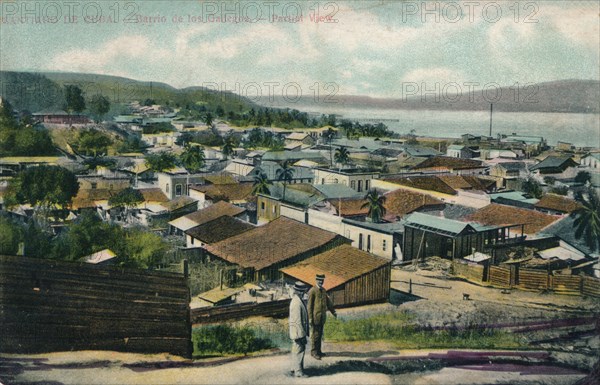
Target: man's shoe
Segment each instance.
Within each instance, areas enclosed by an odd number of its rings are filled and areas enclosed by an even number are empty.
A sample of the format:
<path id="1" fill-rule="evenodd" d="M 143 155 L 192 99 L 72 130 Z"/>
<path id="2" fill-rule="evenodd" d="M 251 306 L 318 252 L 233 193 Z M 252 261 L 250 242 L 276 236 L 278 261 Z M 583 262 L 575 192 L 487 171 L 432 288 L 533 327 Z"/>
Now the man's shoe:
<path id="1" fill-rule="evenodd" d="M 304 378 L 308 377 L 307 375 L 302 372 L 296 372 L 294 376 L 294 377 L 299 378 Z"/>
<path id="2" fill-rule="evenodd" d="M 321 356 L 320 356 L 317 354 L 311 354 L 312 357 L 317 360 L 321 360 Z"/>
<path id="3" fill-rule="evenodd" d="M 319 354 L 320 357 L 324 357 L 327 356 L 325 353 L 321 352 Z"/>

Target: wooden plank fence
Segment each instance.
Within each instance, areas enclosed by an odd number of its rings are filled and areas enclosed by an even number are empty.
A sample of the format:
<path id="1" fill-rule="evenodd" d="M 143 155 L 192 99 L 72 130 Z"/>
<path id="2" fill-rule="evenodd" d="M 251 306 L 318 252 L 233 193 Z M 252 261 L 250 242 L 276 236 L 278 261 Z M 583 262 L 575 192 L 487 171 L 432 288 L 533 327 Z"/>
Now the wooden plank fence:
<path id="1" fill-rule="evenodd" d="M 533 290 L 544 290 L 549 288 L 549 283 L 550 279 L 549 275 L 547 271 L 543 271 L 530 269 L 520 269 L 518 273 L 518 284 L 521 288 Z"/>
<path id="2" fill-rule="evenodd" d="M 582 289 L 582 285 L 583 277 L 578 275 L 568 275 L 559 274 L 550 276 L 550 288 L 554 291 L 561 294 L 580 294 Z"/>
<path id="3" fill-rule="evenodd" d="M 455 260 L 453 263 L 453 270 L 455 275 L 462 277 L 470 281 L 477 283 L 482 283 L 484 279 L 484 266 L 472 263 L 466 263 L 461 261 Z"/>
<path id="4" fill-rule="evenodd" d="M 191 356 L 191 327 L 189 315 L 189 293 L 186 276 L 179 274 L 120 268 L 112 266 L 100 266 L 82 263 L 0 255 L 0 351 L 8 353 L 30 353 L 69 350 L 84 350 L 91 349 L 151 353 L 166 352 L 182 356 Z"/>
<path id="5" fill-rule="evenodd" d="M 597 278 L 584 276 L 582 282 L 582 294 L 585 295 L 589 296 L 600 297 L 600 279 Z"/>
<path id="6" fill-rule="evenodd" d="M 503 266 L 490 266 L 489 273 L 488 282 L 493 286 L 505 288 L 515 287 L 528 290 L 552 290 L 559 294 L 584 295 L 589 296 L 600 297 L 600 279 L 598 278 L 580 275 L 573 275 L 559 274 L 553 275 L 544 270 L 524 269 L 513 269 Z M 464 265 L 453 263 L 455 274 L 460 275 L 467 278 Z"/>
<path id="7" fill-rule="evenodd" d="M 511 287 L 511 269 L 506 267 L 498 266 L 490 266 L 489 273 L 489 281 L 493 286 L 504 287 Z"/>
<path id="8" fill-rule="evenodd" d="M 199 308 L 191 310 L 191 320 L 192 324 L 214 323 L 256 316 L 268 316 L 270 317 L 285 316 L 289 314 L 289 310 L 290 298 L 282 300 L 258 303 L 245 303 L 211 307 Z"/>

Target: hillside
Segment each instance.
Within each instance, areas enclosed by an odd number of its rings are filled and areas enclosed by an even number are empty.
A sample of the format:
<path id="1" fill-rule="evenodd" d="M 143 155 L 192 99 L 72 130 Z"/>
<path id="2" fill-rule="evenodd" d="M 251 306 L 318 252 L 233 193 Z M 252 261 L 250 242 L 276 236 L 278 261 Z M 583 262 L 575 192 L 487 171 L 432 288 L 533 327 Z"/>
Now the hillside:
<path id="1" fill-rule="evenodd" d="M 220 106 L 226 111 L 247 111 L 257 106 L 246 98 L 237 95 L 230 92 L 217 92 L 201 87 L 193 87 L 182 89 L 178 89 L 164 83 L 139 81 L 121 77 L 91 74 L 50 72 L 42 73 L 14 72 L 0 71 L 0 96 L 9 100 L 16 109 L 34 112 L 44 109 L 62 109 L 64 105 L 64 98 L 62 91 L 64 85 L 78 85 L 84 92 L 88 98 L 99 93 L 109 98 L 114 108 L 113 114 L 120 113 L 120 106 L 131 101 L 143 101 L 147 99 L 152 99 L 161 104 L 165 104 L 175 107 L 193 104 L 206 106 L 207 110 L 213 110 Z"/>
<path id="2" fill-rule="evenodd" d="M 521 85 L 517 88 L 513 86 L 502 87 L 498 89 L 490 88 L 486 99 L 482 90 L 474 90 L 470 101 L 469 89 L 465 86 L 460 94 L 452 94 L 453 88 L 449 88 L 446 94 L 440 86 L 439 101 L 435 101 L 435 95 L 431 94 L 427 95 L 424 101 L 420 96 L 425 93 L 418 90 L 412 93 L 406 92 L 406 98 L 375 98 L 366 96 L 344 95 L 334 96 L 344 108 L 355 109 L 388 109 L 477 111 L 490 109 L 490 99 L 495 99 L 497 90 L 500 99 L 493 102 L 495 111 L 512 112 L 554 112 L 577 113 L 600 113 L 600 81 L 590 80 L 561 80 L 556 81 L 533 84 L 527 86 Z M 314 103 L 313 98 L 308 96 L 293 104 L 295 108 L 318 110 L 319 105 Z M 287 106 L 283 98 L 279 98 L 271 105 L 279 107 Z M 401 90 L 397 91 L 401 96 Z"/>

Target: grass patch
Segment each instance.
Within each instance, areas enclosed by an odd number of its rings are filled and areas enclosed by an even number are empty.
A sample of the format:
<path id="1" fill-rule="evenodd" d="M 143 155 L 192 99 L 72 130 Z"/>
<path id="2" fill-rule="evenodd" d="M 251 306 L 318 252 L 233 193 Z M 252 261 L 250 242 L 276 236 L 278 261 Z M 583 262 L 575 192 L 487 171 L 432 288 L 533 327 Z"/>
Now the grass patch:
<path id="1" fill-rule="evenodd" d="M 246 355 L 252 352 L 273 348 L 274 346 L 270 339 L 259 337 L 253 328 L 246 326 L 231 326 L 223 323 L 223 325 L 205 326 L 193 329 L 192 338 L 194 350 L 193 357 L 205 357 L 229 355 L 242 354 Z"/>
<path id="2" fill-rule="evenodd" d="M 502 330 L 490 328 L 483 325 L 473 323 L 462 326 L 452 325 L 439 329 L 435 329 L 430 326 L 423 326 L 415 325 L 412 316 L 406 312 L 385 312 L 363 318 L 345 319 L 329 319 L 325 327 L 325 335 L 328 341 L 340 342 L 363 341 L 387 341 L 394 344 L 395 348 L 402 349 L 458 348 L 481 349 L 511 349 L 525 346 L 522 340 L 514 334 Z"/>

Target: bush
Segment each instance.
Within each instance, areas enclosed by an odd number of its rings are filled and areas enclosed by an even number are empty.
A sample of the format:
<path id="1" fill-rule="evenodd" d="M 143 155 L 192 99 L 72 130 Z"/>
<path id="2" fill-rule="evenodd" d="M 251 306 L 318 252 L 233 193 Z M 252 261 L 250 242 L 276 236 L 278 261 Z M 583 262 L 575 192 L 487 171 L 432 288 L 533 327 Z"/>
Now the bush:
<path id="1" fill-rule="evenodd" d="M 223 325 L 209 326 L 198 328 L 193 331 L 194 351 L 195 356 L 219 355 L 228 354 L 237 354 L 241 353 L 245 355 L 251 352 L 272 348 L 273 346 L 272 342 L 268 339 L 258 338 L 253 330 L 247 326 L 236 328 L 225 324 Z"/>

